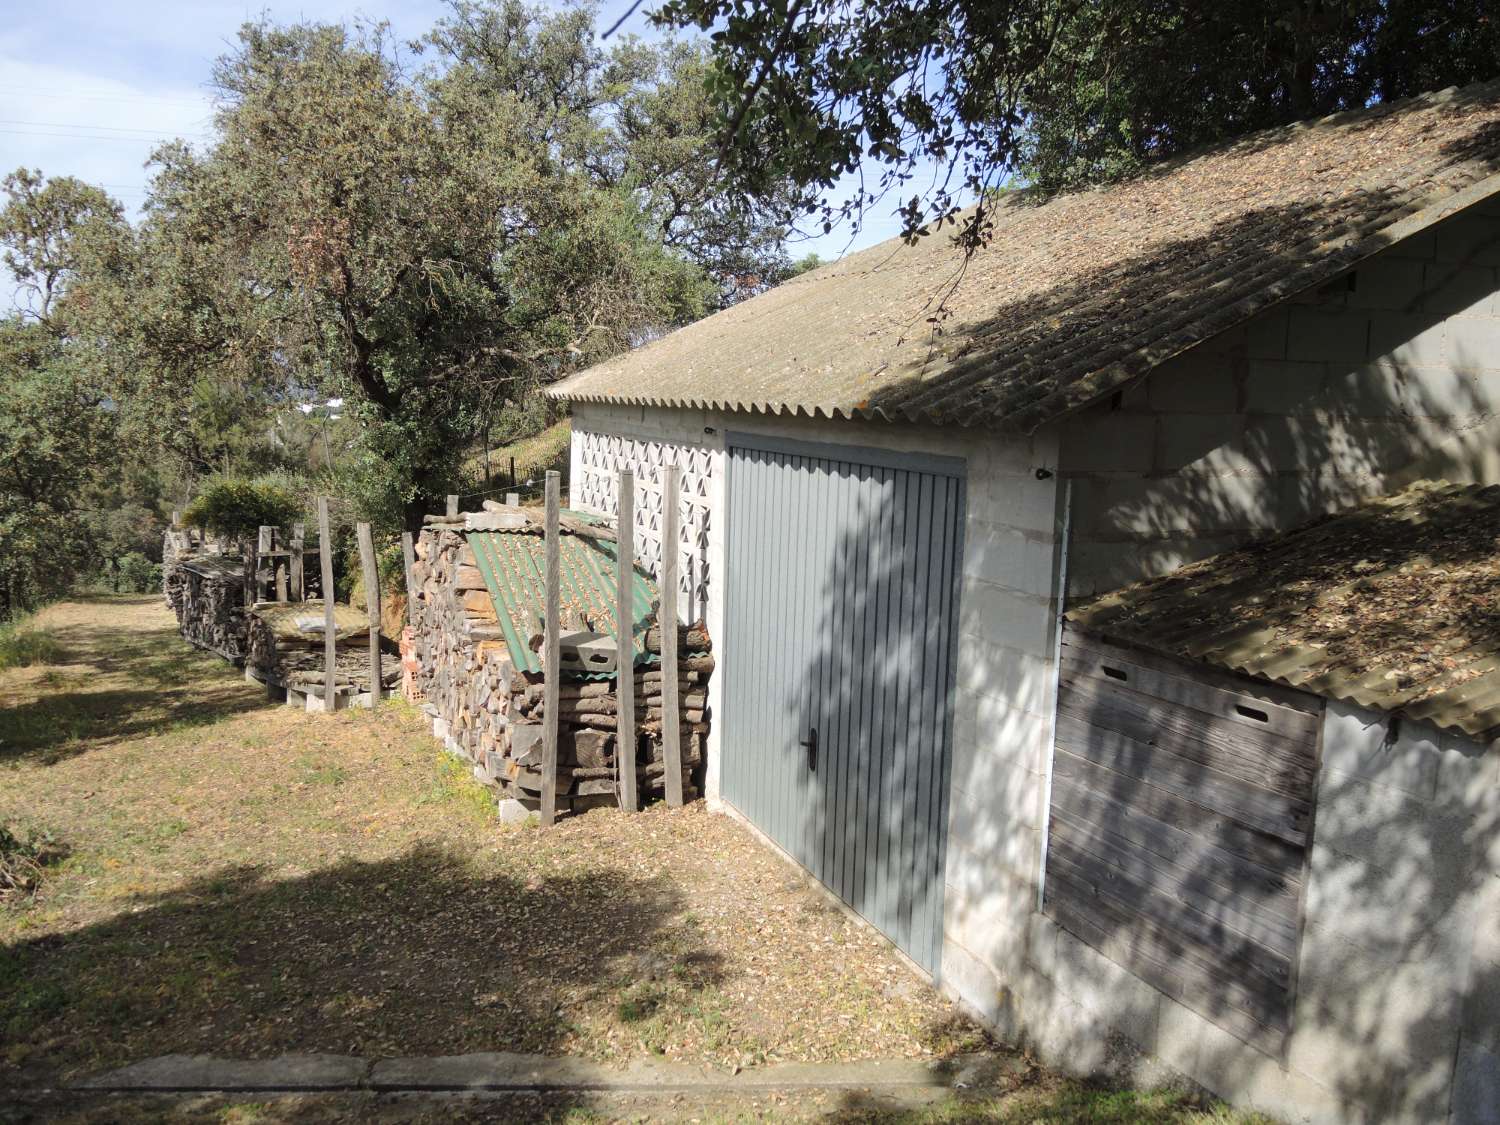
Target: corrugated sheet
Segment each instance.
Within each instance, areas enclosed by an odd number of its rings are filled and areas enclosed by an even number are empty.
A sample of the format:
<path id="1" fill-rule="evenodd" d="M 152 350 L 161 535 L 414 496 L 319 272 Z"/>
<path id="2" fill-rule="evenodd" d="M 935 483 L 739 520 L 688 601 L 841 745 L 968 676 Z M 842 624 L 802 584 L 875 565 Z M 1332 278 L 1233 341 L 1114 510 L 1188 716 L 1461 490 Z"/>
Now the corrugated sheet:
<path id="1" fill-rule="evenodd" d="M 545 603 L 545 540 L 541 535 L 498 532 L 471 532 L 466 536 L 494 603 L 514 667 L 539 674 L 542 670 L 540 653 L 531 651 L 525 641 L 541 617 Z M 616 583 L 618 560 L 615 544 L 573 535 L 562 535 L 559 542 L 560 598 L 565 618 L 571 613 L 591 623 L 592 630 L 618 638 L 615 626 Z M 654 663 L 657 657 L 644 651 L 645 633 L 658 598 L 657 584 L 637 566 L 635 572 L 633 644 L 635 665 Z M 612 673 L 589 678 L 612 678 Z"/>
<path id="2" fill-rule="evenodd" d="M 1189 660 L 1194 660 L 1371 708 L 1398 713 L 1483 740 L 1500 736 L 1500 488 L 1422 482 L 1404 491 L 1302 528 L 1117 591 L 1068 613 L 1069 623 L 1094 635 Z"/>
<path id="3" fill-rule="evenodd" d="M 322 627 L 325 617 L 324 603 L 319 599 L 300 602 L 261 604 L 251 611 L 273 631 L 278 640 L 300 640 L 310 642 L 320 642 L 323 636 Z M 335 603 L 335 628 L 337 641 L 369 634 L 367 613 L 341 603 Z M 311 629 L 300 628 L 298 622 L 303 619 L 316 622 Z"/>
<path id="4" fill-rule="evenodd" d="M 213 581 L 244 581 L 244 562 L 240 557 L 225 555 L 207 555 L 179 559 L 177 565 L 182 569 Z"/>
<path id="5" fill-rule="evenodd" d="M 991 245 L 965 264 L 944 232 L 907 247 L 897 239 L 801 277 L 579 374 L 548 391 L 570 401 L 990 426 L 1028 432 L 1117 390 L 1159 364 L 1298 292 L 1323 284 L 1363 259 L 1500 190 L 1500 84 L 1491 82 L 1259 134 L 1121 184 L 1060 196 L 1040 206 L 1018 194 L 996 207 Z"/>

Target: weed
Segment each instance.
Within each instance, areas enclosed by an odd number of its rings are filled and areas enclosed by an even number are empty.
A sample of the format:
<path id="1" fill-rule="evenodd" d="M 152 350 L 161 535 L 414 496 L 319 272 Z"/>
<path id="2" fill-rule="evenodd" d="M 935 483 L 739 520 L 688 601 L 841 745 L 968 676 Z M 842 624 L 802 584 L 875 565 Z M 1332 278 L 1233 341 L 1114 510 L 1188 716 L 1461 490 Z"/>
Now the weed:
<path id="1" fill-rule="evenodd" d="M 30 624 L 30 617 L 0 625 L 0 669 L 57 663 L 61 655 L 62 647 L 51 634 Z"/>
<path id="2" fill-rule="evenodd" d="M 48 833 L 33 833 L 24 839 L 5 826 L 0 824 L 0 903 L 6 903 L 33 894 L 39 886 L 49 864 L 57 863 L 66 853 Z"/>

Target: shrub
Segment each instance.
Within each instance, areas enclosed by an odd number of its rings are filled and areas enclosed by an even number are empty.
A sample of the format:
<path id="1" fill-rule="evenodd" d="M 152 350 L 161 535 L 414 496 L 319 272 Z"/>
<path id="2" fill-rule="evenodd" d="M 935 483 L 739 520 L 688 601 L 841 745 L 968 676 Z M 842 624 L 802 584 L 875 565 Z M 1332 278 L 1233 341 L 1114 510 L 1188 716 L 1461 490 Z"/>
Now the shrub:
<path id="1" fill-rule="evenodd" d="M 262 524 L 287 528 L 303 516 L 301 503 L 293 493 L 275 483 L 234 478 L 221 478 L 208 484 L 184 511 L 183 522 L 218 536 L 242 539 L 254 536 Z"/>
<path id="2" fill-rule="evenodd" d="M 162 566 L 152 562 L 139 552 L 126 553 L 118 562 L 118 579 L 120 592 L 129 593 L 150 593 L 160 589 L 162 582 Z"/>
<path id="3" fill-rule="evenodd" d="M 43 873 L 44 853 L 36 842 L 21 839 L 5 826 L 0 824 L 0 903 L 32 893 L 37 888 Z"/>

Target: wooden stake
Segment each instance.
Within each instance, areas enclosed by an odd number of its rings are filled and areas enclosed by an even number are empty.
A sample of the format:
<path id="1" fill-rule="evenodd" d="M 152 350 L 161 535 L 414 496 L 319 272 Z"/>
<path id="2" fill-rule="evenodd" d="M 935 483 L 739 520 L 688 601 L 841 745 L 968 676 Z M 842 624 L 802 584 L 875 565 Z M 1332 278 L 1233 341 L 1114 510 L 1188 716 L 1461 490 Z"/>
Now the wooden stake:
<path id="1" fill-rule="evenodd" d="M 672 720 L 663 722 L 663 740 L 666 800 L 669 807 L 681 807 L 683 803 L 681 744 L 679 724 L 675 717 L 680 715 L 680 695 L 678 677 L 678 576 L 680 551 L 679 509 L 680 467 L 667 466 L 664 473 L 662 549 L 660 583 L 661 602 L 658 616 L 662 634 L 663 714 Z"/>
<path id="2" fill-rule="evenodd" d="M 446 515 L 449 519 L 458 517 L 459 512 L 459 497 L 455 494 L 449 494 L 446 498 Z"/>
<path id="3" fill-rule="evenodd" d="M 379 575 L 370 524 L 366 522 L 358 522 L 356 529 L 366 595 L 369 632 L 369 652 L 371 687 L 371 709 L 378 707 L 382 695 L 380 629 L 381 621 Z"/>
<path id="4" fill-rule="evenodd" d="M 320 555 L 322 590 L 324 603 L 325 664 L 324 699 L 326 711 L 333 712 L 335 705 L 336 625 L 334 594 L 333 567 L 328 498 L 318 497 L 318 514 L 320 537 Z"/>
<path id="5" fill-rule="evenodd" d="M 633 585 L 634 569 L 633 546 L 633 472 L 623 469 L 619 474 L 618 516 L 616 536 L 618 549 L 616 618 L 617 652 L 618 720 L 616 763 L 619 774 L 619 802 L 622 809 L 629 812 L 638 811 L 636 760 L 635 687 L 633 671 Z"/>
<path id="6" fill-rule="evenodd" d="M 300 602 L 305 600 L 304 549 L 305 529 L 303 523 L 298 522 L 293 525 L 292 540 L 290 546 L 290 579 L 291 585 L 290 596 L 293 601 Z"/>
<path id="7" fill-rule="evenodd" d="M 556 800 L 559 708 L 557 704 L 560 681 L 560 633 L 559 474 L 555 471 L 547 471 L 545 490 L 545 583 L 544 700 L 542 782 L 540 810 L 540 822 L 543 827 L 551 826 L 555 820 Z"/>
<path id="8" fill-rule="evenodd" d="M 402 534 L 402 544 L 405 574 L 405 583 L 407 603 L 407 618 L 409 623 L 416 624 L 416 589 L 414 577 L 414 568 L 415 562 L 413 533 L 405 530 Z"/>

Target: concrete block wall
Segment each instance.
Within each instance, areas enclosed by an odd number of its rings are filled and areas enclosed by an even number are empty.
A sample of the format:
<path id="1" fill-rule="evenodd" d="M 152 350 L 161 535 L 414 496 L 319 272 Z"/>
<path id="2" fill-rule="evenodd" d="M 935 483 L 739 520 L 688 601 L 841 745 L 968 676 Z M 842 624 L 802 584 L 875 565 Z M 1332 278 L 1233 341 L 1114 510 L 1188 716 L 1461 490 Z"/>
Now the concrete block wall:
<path id="1" fill-rule="evenodd" d="M 1075 481 L 1069 593 L 1083 597 L 1151 576 L 1424 477 L 1500 483 L 1500 204 L 1486 202 L 1456 216 L 1421 235 L 1391 247 L 1355 269 L 1352 276 L 1280 307 L 1170 362 L 1111 402 L 1084 411 L 1061 426 L 1060 470 Z"/>

